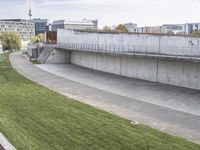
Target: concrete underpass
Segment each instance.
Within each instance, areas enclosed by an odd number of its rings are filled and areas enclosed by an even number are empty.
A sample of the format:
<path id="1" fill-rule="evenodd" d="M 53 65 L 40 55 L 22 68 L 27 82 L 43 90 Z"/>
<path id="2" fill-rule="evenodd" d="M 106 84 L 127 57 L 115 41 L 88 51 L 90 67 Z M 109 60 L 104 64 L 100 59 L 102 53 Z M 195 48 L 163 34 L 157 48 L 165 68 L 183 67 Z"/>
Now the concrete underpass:
<path id="1" fill-rule="evenodd" d="M 132 35 L 99 33 L 87 33 L 76 31 L 66 31 L 62 30 L 58 32 L 58 44 L 52 46 L 48 45 L 39 56 L 38 59 L 42 64 L 36 66 L 27 61 L 20 53 L 10 56 L 12 65 L 22 74 L 30 79 L 55 91 L 88 104 L 134 121 L 140 122 L 181 137 L 200 143 L 200 78 L 200 45 L 195 45 L 200 40 L 197 38 L 185 37 L 179 36 L 141 35 L 134 34 Z M 102 45 L 99 43 L 105 43 L 108 45 Z M 114 45 L 109 45 L 110 42 Z M 187 45 L 188 43 L 193 45 Z"/>

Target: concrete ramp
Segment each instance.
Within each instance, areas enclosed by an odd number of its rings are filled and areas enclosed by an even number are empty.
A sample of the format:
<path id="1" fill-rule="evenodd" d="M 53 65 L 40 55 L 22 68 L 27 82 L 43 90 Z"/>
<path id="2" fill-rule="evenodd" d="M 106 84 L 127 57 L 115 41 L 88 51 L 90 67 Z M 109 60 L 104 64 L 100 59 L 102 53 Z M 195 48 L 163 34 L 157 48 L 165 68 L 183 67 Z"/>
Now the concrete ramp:
<path id="1" fill-rule="evenodd" d="M 38 58 L 38 61 L 43 64 L 61 64 L 70 63 L 71 57 L 71 53 L 69 51 L 57 49 L 55 47 L 51 46 L 45 46 L 44 49 Z"/>
<path id="2" fill-rule="evenodd" d="M 49 56 L 52 52 L 54 49 L 54 47 L 49 46 L 45 46 L 44 49 L 39 56 L 37 60 L 41 63 L 44 64 Z"/>
<path id="3" fill-rule="evenodd" d="M 66 51 L 59 50 L 57 49 L 53 49 L 53 50 L 46 59 L 44 63 L 47 64 L 63 64 L 70 63 L 71 56 L 70 52 Z"/>

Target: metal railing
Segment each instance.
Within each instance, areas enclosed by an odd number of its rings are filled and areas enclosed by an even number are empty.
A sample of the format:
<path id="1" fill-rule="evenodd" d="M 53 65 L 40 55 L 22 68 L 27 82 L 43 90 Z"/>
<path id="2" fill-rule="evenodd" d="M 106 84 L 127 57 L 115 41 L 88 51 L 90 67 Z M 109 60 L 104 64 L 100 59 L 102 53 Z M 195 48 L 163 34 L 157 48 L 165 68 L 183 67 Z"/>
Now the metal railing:
<path id="1" fill-rule="evenodd" d="M 200 58 L 200 47 L 185 47 L 165 46 L 153 46 L 133 45 L 113 45 L 99 44 L 95 44 L 75 43 L 57 43 L 56 47 L 59 48 L 76 51 L 74 50 L 83 51 L 88 51 L 106 53 L 117 54 L 132 55 L 136 55 L 160 57 L 166 57 L 194 59 Z"/>

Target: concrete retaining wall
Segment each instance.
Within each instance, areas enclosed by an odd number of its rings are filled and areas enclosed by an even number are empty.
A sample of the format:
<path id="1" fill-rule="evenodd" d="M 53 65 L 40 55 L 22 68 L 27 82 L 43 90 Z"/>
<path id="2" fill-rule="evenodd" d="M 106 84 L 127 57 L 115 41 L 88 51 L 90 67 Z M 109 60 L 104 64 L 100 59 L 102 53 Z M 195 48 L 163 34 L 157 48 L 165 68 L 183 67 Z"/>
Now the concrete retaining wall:
<path id="1" fill-rule="evenodd" d="M 106 72 L 134 78 L 151 81 L 174 85 L 184 87 L 196 89 L 200 89 L 200 64 L 191 63 L 187 62 L 179 61 L 164 60 L 149 58 L 142 58 L 130 57 L 116 56 L 106 55 L 98 53 L 80 52 L 72 52 L 71 57 L 71 63 L 74 64 L 85 67 Z"/>
<path id="2" fill-rule="evenodd" d="M 71 56 L 70 52 L 66 51 L 62 51 L 55 49 L 54 49 L 46 60 L 45 63 L 46 64 L 61 64 L 70 63 Z"/>
<path id="3" fill-rule="evenodd" d="M 190 87 L 188 88 L 200 89 L 200 64 L 198 63 L 192 63 L 181 61 L 173 61 L 163 60 L 159 60 L 158 67 L 158 82 L 175 85 L 177 86 Z"/>
<path id="4" fill-rule="evenodd" d="M 54 48 L 50 47 L 44 47 L 44 49 L 38 58 L 38 61 L 43 64 L 61 64 L 70 63 L 71 57 L 71 55 L 69 51 L 64 51 L 58 50 Z"/>
<path id="5" fill-rule="evenodd" d="M 54 49 L 55 48 L 53 48 L 49 46 L 50 47 L 44 47 L 44 49 L 41 53 L 37 59 L 39 62 L 44 64 L 46 60 L 52 52 Z"/>
<path id="6" fill-rule="evenodd" d="M 176 36 L 168 35 L 140 34 L 136 34 L 114 33 L 104 33 L 90 32 L 76 31 L 59 29 L 58 32 L 58 44 L 67 44 L 71 43 L 75 44 L 98 45 L 99 47 L 103 47 L 103 50 L 108 51 L 107 47 L 109 47 L 109 51 L 113 51 L 117 48 L 123 51 L 149 53 L 155 53 L 171 55 L 192 56 L 200 56 L 200 38 L 191 37 L 187 36 Z"/>

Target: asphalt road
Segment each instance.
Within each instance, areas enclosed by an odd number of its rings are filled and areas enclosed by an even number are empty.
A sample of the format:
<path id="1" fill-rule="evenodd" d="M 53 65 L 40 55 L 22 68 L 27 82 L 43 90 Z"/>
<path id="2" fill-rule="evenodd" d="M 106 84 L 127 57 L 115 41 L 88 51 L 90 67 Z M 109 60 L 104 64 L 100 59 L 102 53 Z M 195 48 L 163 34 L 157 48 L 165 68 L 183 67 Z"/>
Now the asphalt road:
<path id="1" fill-rule="evenodd" d="M 134 79 L 126 78 L 119 76 L 101 72 L 83 68 L 72 65 L 38 65 L 36 66 L 32 64 L 22 56 L 21 52 L 11 54 L 10 60 L 13 67 L 20 73 L 26 77 L 46 87 L 62 94 L 93 106 L 134 121 L 140 122 L 174 135 L 180 136 L 189 140 L 200 143 L 200 91 L 155 83 L 151 82 Z"/>

